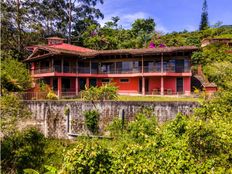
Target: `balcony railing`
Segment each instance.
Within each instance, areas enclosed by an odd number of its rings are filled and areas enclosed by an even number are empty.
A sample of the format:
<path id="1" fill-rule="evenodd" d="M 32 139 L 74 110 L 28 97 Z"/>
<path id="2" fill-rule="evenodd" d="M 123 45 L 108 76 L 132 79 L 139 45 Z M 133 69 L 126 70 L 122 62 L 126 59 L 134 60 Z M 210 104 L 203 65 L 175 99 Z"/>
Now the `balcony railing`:
<path id="1" fill-rule="evenodd" d="M 142 67 L 131 68 L 129 69 L 120 68 L 103 70 L 95 69 L 91 69 L 91 71 L 89 67 L 78 67 L 78 68 L 74 66 L 63 66 L 63 72 L 66 73 L 74 73 L 93 74 L 124 74 L 137 73 L 141 73 L 142 71 Z M 191 68 L 188 66 L 164 66 L 163 68 L 163 72 L 184 73 L 182 72 L 191 72 Z M 44 73 L 57 72 L 62 72 L 62 70 L 61 66 L 54 66 L 54 69 L 53 67 L 49 67 L 37 69 L 34 70 L 35 75 L 36 74 Z M 143 70 L 144 73 L 161 72 L 161 67 L 159 66 L 145 66 L 144 65 Z"/>

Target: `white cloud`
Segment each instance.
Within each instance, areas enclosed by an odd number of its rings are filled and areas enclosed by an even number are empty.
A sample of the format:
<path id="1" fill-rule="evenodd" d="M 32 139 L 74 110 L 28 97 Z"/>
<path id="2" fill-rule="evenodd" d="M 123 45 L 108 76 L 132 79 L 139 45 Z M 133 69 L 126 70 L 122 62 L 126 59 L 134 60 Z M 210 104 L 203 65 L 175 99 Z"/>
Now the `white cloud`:
<path id="1" fill-rule="evenodd" d="M 104 26 L 105 22 L 110 21 L 112 17 L 117 16 L 119 16 L 120 19 L 119 24 L 120 25 L 124 28 L 128 29 L 131 28 L 131 24 L 137 19 L 142 18 L 150 18 L 148 17 L 154 18 L 156 25 L 156 30 L 160 32 L 160 31 L 166 33 L 170 32 L 160 21 L 157 17 L 153 17 L 147 13 L 143 12 L 128 13 L 124 14 L 126 13 L 123 14 L 123 10 L 121 10 L 114 13 L 109 14 L 111 15 L 105 15 L 104 19 L 103 20 L 99 20 L 99 24 L 100 22 L 101 26 Z"/>

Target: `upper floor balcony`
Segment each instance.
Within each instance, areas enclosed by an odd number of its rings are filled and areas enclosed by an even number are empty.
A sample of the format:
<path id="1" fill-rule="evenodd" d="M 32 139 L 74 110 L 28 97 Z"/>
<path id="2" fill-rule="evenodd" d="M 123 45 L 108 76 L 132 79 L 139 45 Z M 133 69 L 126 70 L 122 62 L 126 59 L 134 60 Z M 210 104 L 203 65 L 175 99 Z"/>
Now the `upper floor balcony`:
<path id="1" fill-rule="evenodd" d="M 133 61 L 111 62 L 98 62 L 84 61 L 80 62 L 70 61 L 55 61 L 51 62 L 47 61 L 42 61 L 32 65 L 33 68 L 31 68 L 32 74 L 38 76 L 41 74 L 57 73 L 61 73 L 64 75 L 74 75 L 72 76 L 81 75 L 102 75 L 100 76 L 109 75 L 114 75 L 118 74 L 123 75 L 123 74 L 127 75 L 129 74 L 136 75 L 140 75 L 145 74 L 143 75 L 154 73 L 152 74 L 169 73 L 191 73 L 191 67 L 189 59 L 175 60 L 171 60 L 167 60 L 161 61 Z"/>

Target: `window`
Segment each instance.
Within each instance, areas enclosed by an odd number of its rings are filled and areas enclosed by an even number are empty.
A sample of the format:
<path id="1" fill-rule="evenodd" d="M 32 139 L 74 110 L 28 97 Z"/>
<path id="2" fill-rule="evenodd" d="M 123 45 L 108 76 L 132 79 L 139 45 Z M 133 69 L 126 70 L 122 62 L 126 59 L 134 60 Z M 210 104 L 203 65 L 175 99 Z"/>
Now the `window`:
<path id="1" fill-rule="evenodd" d="M 102 79 L 102 83 L 109 83 L 110 81 L 110 79 Z"/>
<path id="2" fill-rule="evenodd" d="M 120 83 L 128 83 L 129 81 L 129 79 L 120 79 Z"/>

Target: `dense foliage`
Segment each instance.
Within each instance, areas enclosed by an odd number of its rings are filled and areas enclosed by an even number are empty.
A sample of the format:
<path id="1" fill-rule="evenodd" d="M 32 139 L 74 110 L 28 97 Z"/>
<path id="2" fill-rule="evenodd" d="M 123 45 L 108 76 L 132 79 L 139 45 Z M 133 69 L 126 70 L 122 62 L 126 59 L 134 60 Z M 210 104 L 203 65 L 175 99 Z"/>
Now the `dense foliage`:
<path id="1" fill-rule="evenodd" d="M 84 112 L 85 122 L 86 125 L 89 131 L 94 134 L 98 133 L 99 126 L 98 124 L 100 115 L 98 111 L 96 110 L 92 110 Z"/>
<path id="2" fill-rule="evenodd" d="M 4 173 L 11 173 L 16 171 L 19 173 L 23 173 L 23 169 L 28 168 L 38 169 L 38 170 L 42 167 L 43 161 L 44 152 L 45 140 L 43 134 L 34 129 L 29 129 L 22 133 L 15 133 L 14 135 L 5 137 L 3 141 L 1 143 L 1 160 L 2 160 L 1 164 L 3 172 Z"/>
<path id="3" fill-rule="evenodd" d="M 31 154 L 30 159 L 37 161 L 43 159 L 43 165 L 49 165 L 54 167 L 61 173 L 155 173 L 226 173 L 232 172 L 232 148 L 232 93 L 228 91 L 219 92 L 212 100 L 204 102 L 201 108 L 196 109 L 195 114 L 189 117 L 178 114 L 174 120 L 162 124 L 158 124 L 154 115 L 150 112 L 149 108 L 143 108 L 137 115 L 134 121 L 126 122 L 123 131 L 118 131 L 117 134 L 110 134 L 114 139 L 110 140 L 98 139 L 78 138 L 76 142 L 63 144 L 60 144 L 59 140 L 46 140 L 46 145 L 37 143 L 37 148 L 44 147 L 40 155 Z M 22 152 L 21 148 L 25 150 L 24 145 L 20 144 L 20 147 L 16 146 L 5 146 L 9 142 L 6 138 L 3 142 L 3 154 L 6 154 L 6 147 L 10 148 L 11 154 L 17 157 L 18 153 L 11 153 L 17 151 Z M 31 167 L 41 172 L 45 170 L 44 166 L 38 165 L 28 165 L 32 163 L 24 162 L 23 167 Z M 114 121 L 110 127 L 110 131 L 121 129 L 121 121 L 119 118 L 118 121 Z M 28 141 L 24 138 L 24 141 L 28 143 L 27 150 L 34 146 L 34 142 Z M 16 158 L 9 158 L 9 160 L 4 162 L 11 164 Z M 23 154 L 31 153 L 30 149 Z M 17 171 L 21 171 L 22 167 L 20 166 Z M 29 137 L 27 133 L 22 137 Z M 6 165 L 3 165 L 4 171 Z M 116 129 L 112 128 L 116 125 Z M 22 154 L 20 152 L 20 160 Z"/>
<path id="4" fill-rule="evenodd" d="M 21 91 L 25 90 L 31 87 L 31 78 L 29 73 L 27 69 L 26 70 L 26 65 L 12 58 L 11 54 L 9 53 L 3 52 L 2 55 L 0 67 L 1 67 L 1 72 L 0 76 L 1 82 L 1 93 L 4 94 L 4 92 L 10 92 L 15 91 L 13 92 Z"/>
<path id="5" fill-rule="evenodd" d="M 116 99 L 118 95 L 117 92 L 118 88 L 112 83 L 103 84 L 103 85 L 99 87 L 94 87 L 86 88 L 81 94 L 84 100 L 90 101 L 94 101 L 98 100 L 103 101 L 108 100 L 112 100 Z"/>
<path id="6" fill-rule="evenodd" d="M 1 134 L 4 135 L 10 135 L 14 134 L 18 127 L 20 122 L 29 117 L 30 117 L 30 113 L 23 103 L 18 97 L 13 94 L 8 94 L 10 95 L 5 95 L 0 98 L 0 118 Z"/>

